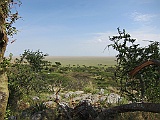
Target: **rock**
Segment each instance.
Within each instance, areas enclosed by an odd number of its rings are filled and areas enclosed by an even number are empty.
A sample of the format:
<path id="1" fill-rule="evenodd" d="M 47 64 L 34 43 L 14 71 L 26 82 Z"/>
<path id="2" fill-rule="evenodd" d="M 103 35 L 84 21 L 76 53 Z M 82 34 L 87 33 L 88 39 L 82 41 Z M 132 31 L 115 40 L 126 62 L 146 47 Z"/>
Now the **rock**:
<path id="1" fill-rule="evenodd" d="M 74 94 L 74 92 L 72 91 L 67 92 L 64 96 L 66 98 L 68 98 Z"/>
<path id="2" fill-rule="evenodd" d="M 102 102 L 106 101 L 107 97 L 108 96 L 101 96 L 99 100 L 101 102 Z"/>
<path id="3" fill-rule="evenodd" d="M 52 99 L 56 100 L 54 99 L 56 99 L 56 95 L 54 94 L 51 95 L 47 98 Z M 57 95 L 57 99 L 61 100 L 61 96 L 59 95 Z"/>
<path id="4" fill-rule="evenodd" d="M 8 120 L 17 120 L 16 116 L 10 116 L 9 115 Z"/>
<path id="5" fill-rule="evenodd" d="M 78 101 L 82 100 L 82 97 L 76 96 L 78 97 L 74 97 L 73 100 L 73 101 L 77 102 L 75 101 Z"/>
<path id="6" fill-rule="evenodd" d="M 92 104 L 94 104 L 98 102 L 99 101 L 99 97 L 101 97 L 97 94 L 92 95 L 92 99 L 91 97 L 92 101 Z"/>
<path id="7" fill-rule="evenodd" d="M 100 95 L 103 95 L 104 93 L 104 89 L 101 88 L 99 92 Z"/>
<path id="8" fill-rule="evenodd" d="M 120 95 L 114 93 L 110 93 L 107 98 L 107 103 L 111 103 L 110 104 L 114 103 L 118 103 L 120 100 L 121 99 Z"/>
<path id="9" fill-rule="evenodd" d="M 76 95 L 80 95 L 84 93 L 84 91 L 75 91 L 74 94 Z"/>
<path id="10" fill-rule="evenodd" d="M 38 101 L 40 98 L 37 96 L 33 96 L 32 98 L 34 101 Z"/>
<path id="11" fill-rule="evenodd" d="M 75 97 L 74 96 L 73 101 L 77 102 L 80 101 L 87 100 L 91 102 L 92 102 L 92 96 L 89 92 L 89 94 L 83 94 L 80 96 Z"/>
<path id="12" fill-rule="evenodd" d="M 46 101 L 48 102 L 44 102 L 43 104 L 48 107 L 52 107 L 54 104 L 54 102 L 52 101 Z"/>
<path id="13" fill-rule="evenodd" d="M 31 118 L 31 120 L 41 120 L 42 119 L 42 115 L 39 113 L 34 114 Z"/>
<path id="14" fill-rule="evenodd" d="M 68 104 L 69 103 L 64 102 L 60 102 L 59 105 L 59 110 L 61 110 L 64 111 L 62 110 L 68 111 L 70 108 Z"/>
<path id="15" fill-rule="evenodd" d="M 84 103 L 86 105 L 91 105 L 91 100 L 90 99 L 87 99 L 79 101 L 79 105 L 78 106 Z"/>
<path id="16" fill-rule="evenodd" d="M 82 94 L 81 98 L 82 96 L 82 100 L 89 99 L 91 99 L 92 95 L 91 93 L 86 93 L 88 94 Z"/>

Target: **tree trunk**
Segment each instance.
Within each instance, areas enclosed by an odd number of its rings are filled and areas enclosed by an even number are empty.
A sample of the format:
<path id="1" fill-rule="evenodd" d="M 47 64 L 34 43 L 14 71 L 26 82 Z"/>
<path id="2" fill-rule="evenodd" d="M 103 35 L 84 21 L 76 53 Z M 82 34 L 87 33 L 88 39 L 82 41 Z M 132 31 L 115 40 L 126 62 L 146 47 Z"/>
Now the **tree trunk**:
<path id="1" fill-rule="evenodd" d="M 4 120 L 5 113 L 8 100 L 9 93 L 8 90 L 8 81 L 6 73 L 2 70 L 0 72 L 0 120 Z"/>
<path id="2" fill-rule="evenodd" d="M 4 117 L 5 113 L 8 100 L 9 95 L 8 86 L 8 80 L 5 68 L 4 69 L 1 65 L 0 67 L 0 120 L 4 120 Z M 6 46 L 7 45 L 3 44 L 4 45 L 0 44 L 0 65 L 3 61 L 3 58 L 6 47 Z M 0 41 L 4 40 L 7 41 L 7 36 L 5 40 L 4 38 L 4 36 L 2 40 L 1 38 Z"/>
<path id="3" fill-rule="evenodd" d="M 109 120 L 113 118 L 111 117 L 115 117 L 113 116 L 119 113 L 132 112 L 138 111 L 149 112 L 156 113 L 160 113 L 160 103 L 130 103 L 132 104 L 127 104 L 119 106 L 114 107 L 109 109 L 106 109 L 101 112 L 95 120 Z"/>
<path id="4" fill-rule="evenodd" d="M 0 6 L 1 4 L 0 9 L 0 120 L 4 120 L 5 112 L 6 112 L 6 108 L 8 100 L 9 95 L 8 88 L 8 80 L 6 72 L 6 68 L 2 67 L 1 63 L 3 62 L 3 59 L 7 44 L 8 40 L 6 32 L 5 21 L 7 16 L 5 14 L 2 8 L 2 4 L 1 2 L 5 2 L 3 1 L 0 2 L 1 3 Z M 7 3 L 5 4 L 3 4 L 3 7 L 7 7 Z"/>

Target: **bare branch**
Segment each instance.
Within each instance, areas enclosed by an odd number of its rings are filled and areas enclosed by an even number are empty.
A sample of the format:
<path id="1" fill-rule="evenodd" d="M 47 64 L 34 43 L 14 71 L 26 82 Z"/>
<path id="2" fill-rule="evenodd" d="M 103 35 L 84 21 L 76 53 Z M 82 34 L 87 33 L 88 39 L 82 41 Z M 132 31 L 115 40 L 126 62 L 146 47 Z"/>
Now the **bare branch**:
<path id="1" fill-rule="evenodd" d="M 148 60 L 144 62 L 135 68 L 129 73 L 131 75 L 129 76 L 133 76 L 132 77 L 136 74 L 142 69 L 145 67 L 149 66 L 150 65 L 155 65 L 160 66 L 160 61 L 158 60 Z"/>

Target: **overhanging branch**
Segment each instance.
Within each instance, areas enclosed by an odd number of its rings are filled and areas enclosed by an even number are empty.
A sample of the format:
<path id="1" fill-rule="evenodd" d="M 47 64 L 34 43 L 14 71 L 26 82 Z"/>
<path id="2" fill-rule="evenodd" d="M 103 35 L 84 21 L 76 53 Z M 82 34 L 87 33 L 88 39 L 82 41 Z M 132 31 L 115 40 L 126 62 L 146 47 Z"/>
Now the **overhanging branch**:
<path id="1" fill-rule="evenodd" d="M 149 66 L 150 65 L 155 65 L 160 66 L 160 61 L 158 60 L 148 60 L 144 62 L 138 66 L 133 69 L 129 74 L 132 78 L 135 74 L 136 74 L 142 69 L 145 67 Z"/>

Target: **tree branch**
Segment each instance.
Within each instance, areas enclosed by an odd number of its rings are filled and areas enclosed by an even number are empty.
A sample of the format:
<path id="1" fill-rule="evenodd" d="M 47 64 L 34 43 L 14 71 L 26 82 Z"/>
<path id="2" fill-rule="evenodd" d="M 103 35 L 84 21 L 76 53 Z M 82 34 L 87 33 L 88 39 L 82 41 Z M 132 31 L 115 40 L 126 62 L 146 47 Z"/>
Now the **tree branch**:
<path id="1" fill-rule="evenodd" d="M 132 77 L 136 74 L 142 69 L 145 67 L 149 66 L 150 65 L 155 65 L 160 66 L 160 61 L 158 60 L 148 60 L 144 62 L 135 68 L 129 73 L 131 75 L 129 76 L 133 76 Z"/>
<path id="2" fill-rule="evenodd" d="M 133 112 L 138 111 L 149 112 L 156 113 L 160 113 L 160 103 L 133 103 L 129 104 L 125 104 L 120 106 L 118 106 L 108 109 L 103 110 L 98 116 L 95 120 L 106 120 L 108 117 L 108 119 L 112 116 L 113 116 L 118 113 Z"/>

